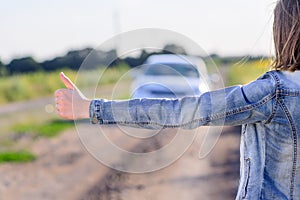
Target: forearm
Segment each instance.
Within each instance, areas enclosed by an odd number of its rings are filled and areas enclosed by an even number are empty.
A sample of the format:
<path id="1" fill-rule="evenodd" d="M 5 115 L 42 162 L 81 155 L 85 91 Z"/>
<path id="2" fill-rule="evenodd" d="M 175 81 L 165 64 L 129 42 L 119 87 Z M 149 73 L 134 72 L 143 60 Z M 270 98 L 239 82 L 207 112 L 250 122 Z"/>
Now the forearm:
<path id="1" fill-rule="evenodd" d="M 181 127 L 185 129 L 191 129 L 196 128 L 202 125 L 208 125 L 212 124 L 214 119 L 215 124 L 219 125 L 223 123 L 222 119 L 217 121 L 218 112 L 221 118 L 225 116 L 221 114 L 225 112 L 226 106 L 224 102 L 224 97 L 221 97 L 219 93 L 215 95 L 212 93 L 207 93 L 198 97 L 187 97 L 180 99 L 137 99 L 122 101 L 109 101 L 102 99 L 98 100 L 94 100 L 91 102 L 90 113 L 92 120 L 92 122 L 102 124 L 118 124 L 128 126 L 152 129 L 171 128 Z M 223 101 L 214 102 L 214 100 L 223 98 Z M 213 104 L 218 106 L 212 107 Z M 215 96 L 219 94 L 219 97 Z"/>

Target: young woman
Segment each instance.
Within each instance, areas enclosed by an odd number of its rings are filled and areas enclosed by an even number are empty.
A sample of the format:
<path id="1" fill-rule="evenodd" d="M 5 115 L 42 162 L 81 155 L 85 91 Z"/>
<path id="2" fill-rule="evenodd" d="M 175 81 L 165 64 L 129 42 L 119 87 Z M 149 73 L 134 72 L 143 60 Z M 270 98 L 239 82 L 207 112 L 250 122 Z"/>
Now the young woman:
<path id="1" fill-rule="evenodd" d="M 275 58 L 272 70 L 263 75 L 255 81 L 243 86 L 236 86 L 206 93 L 200 96 L 190 97 L 179 99 L 135 99 L 124 101 L 109 101 L 104 99 L 92 100 L 85 98 L 71 81 L 62 73 L 60 75 L 67 88 L 58 90 L 55 92 L 58 114 L 64 119 L 85 118 L 90 118 L 93 123 L 106 124 L 111 124 L 115 123 L 130 126 L 157 129 L 171 127 L 180 127 L 190 129 L 200 126 L 225 125 L 243 125 L 241 147 L 241 176 L 237 199 L 247 199 L 251 200 L 262 199 L 300 199 L 300 122 L 300 85 L 300 68 L 300 0 L 279 0 L 274 11 L 274 21 L 273 30 L 275 46 Z M 225 98 L 210 98 L 219 96 Z"/>

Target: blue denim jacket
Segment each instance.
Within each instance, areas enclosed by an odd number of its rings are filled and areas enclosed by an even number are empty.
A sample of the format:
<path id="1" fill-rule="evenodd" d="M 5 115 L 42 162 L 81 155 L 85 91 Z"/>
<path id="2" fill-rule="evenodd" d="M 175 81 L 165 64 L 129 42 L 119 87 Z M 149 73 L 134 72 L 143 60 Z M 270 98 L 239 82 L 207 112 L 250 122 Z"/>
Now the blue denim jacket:
<path id="1" fill-rule="evenodd" d="M 270 71 L 263 75 L 255 81 L 243 86 L 236 86 L 205 93 L 200 96 L 190 97 L 186 97 L 179 99 L 135 99 L 123 101 L 110 101 L 102 99 L 92 101 L 90 107 L 90 116 L 93 123 L 106 124 L 119 124 L 129 126 L 154 129 L 179 127 L 187 129 L 193 129 L 199 126 L 226 125 L 243 125 L 241 141 L 241 156 L 240 183 L 236 199 L 247 199 L 251 200 L 266 199 L 300 199 L 300 154 L 298 146 L 300 135 L 300 114 L 300 72 L 293 73 L 287 72 Z"/>

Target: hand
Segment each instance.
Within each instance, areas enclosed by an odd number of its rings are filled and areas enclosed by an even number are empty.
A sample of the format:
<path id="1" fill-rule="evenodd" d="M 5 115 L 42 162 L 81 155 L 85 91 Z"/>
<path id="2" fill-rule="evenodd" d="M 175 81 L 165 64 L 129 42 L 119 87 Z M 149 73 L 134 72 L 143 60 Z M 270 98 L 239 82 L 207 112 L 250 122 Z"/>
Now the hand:
<path id="1" fill-rule="evenodd" d="M 63 82 L 67 89 L 58 89 L 55 93 L 56 108 L 59 116 L 65 119 L 71 120 L 78 119 L 89 118 L 89 107 L 91 100 L 87 99 L 80 91 L 70 79 L 61 72 L 60 74 L 60 78 L 62 82 Z"/>

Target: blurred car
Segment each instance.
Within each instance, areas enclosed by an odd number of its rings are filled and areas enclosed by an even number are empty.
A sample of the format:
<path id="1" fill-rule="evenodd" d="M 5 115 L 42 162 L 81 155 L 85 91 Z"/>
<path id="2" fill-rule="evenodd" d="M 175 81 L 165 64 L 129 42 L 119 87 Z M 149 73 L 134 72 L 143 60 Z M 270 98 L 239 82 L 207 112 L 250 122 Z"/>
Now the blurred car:
<path id="1" fill-rule="evenodd" d="M 206 67 L 202 59 L 195 57 L 186 56 L 182 55 L 168 54 L 161 55 L 153 55 L 149 57 L 146 61 L 139 69 L 134 72 L 134 76 L 135 78 L 131 86 L 131 90 L 132 98 L 180 98 L 186 96 L 200 95 L 202 93 L 208 91 L 208 87 L 206 82 L 206 78 L 207 74 Z"/>

